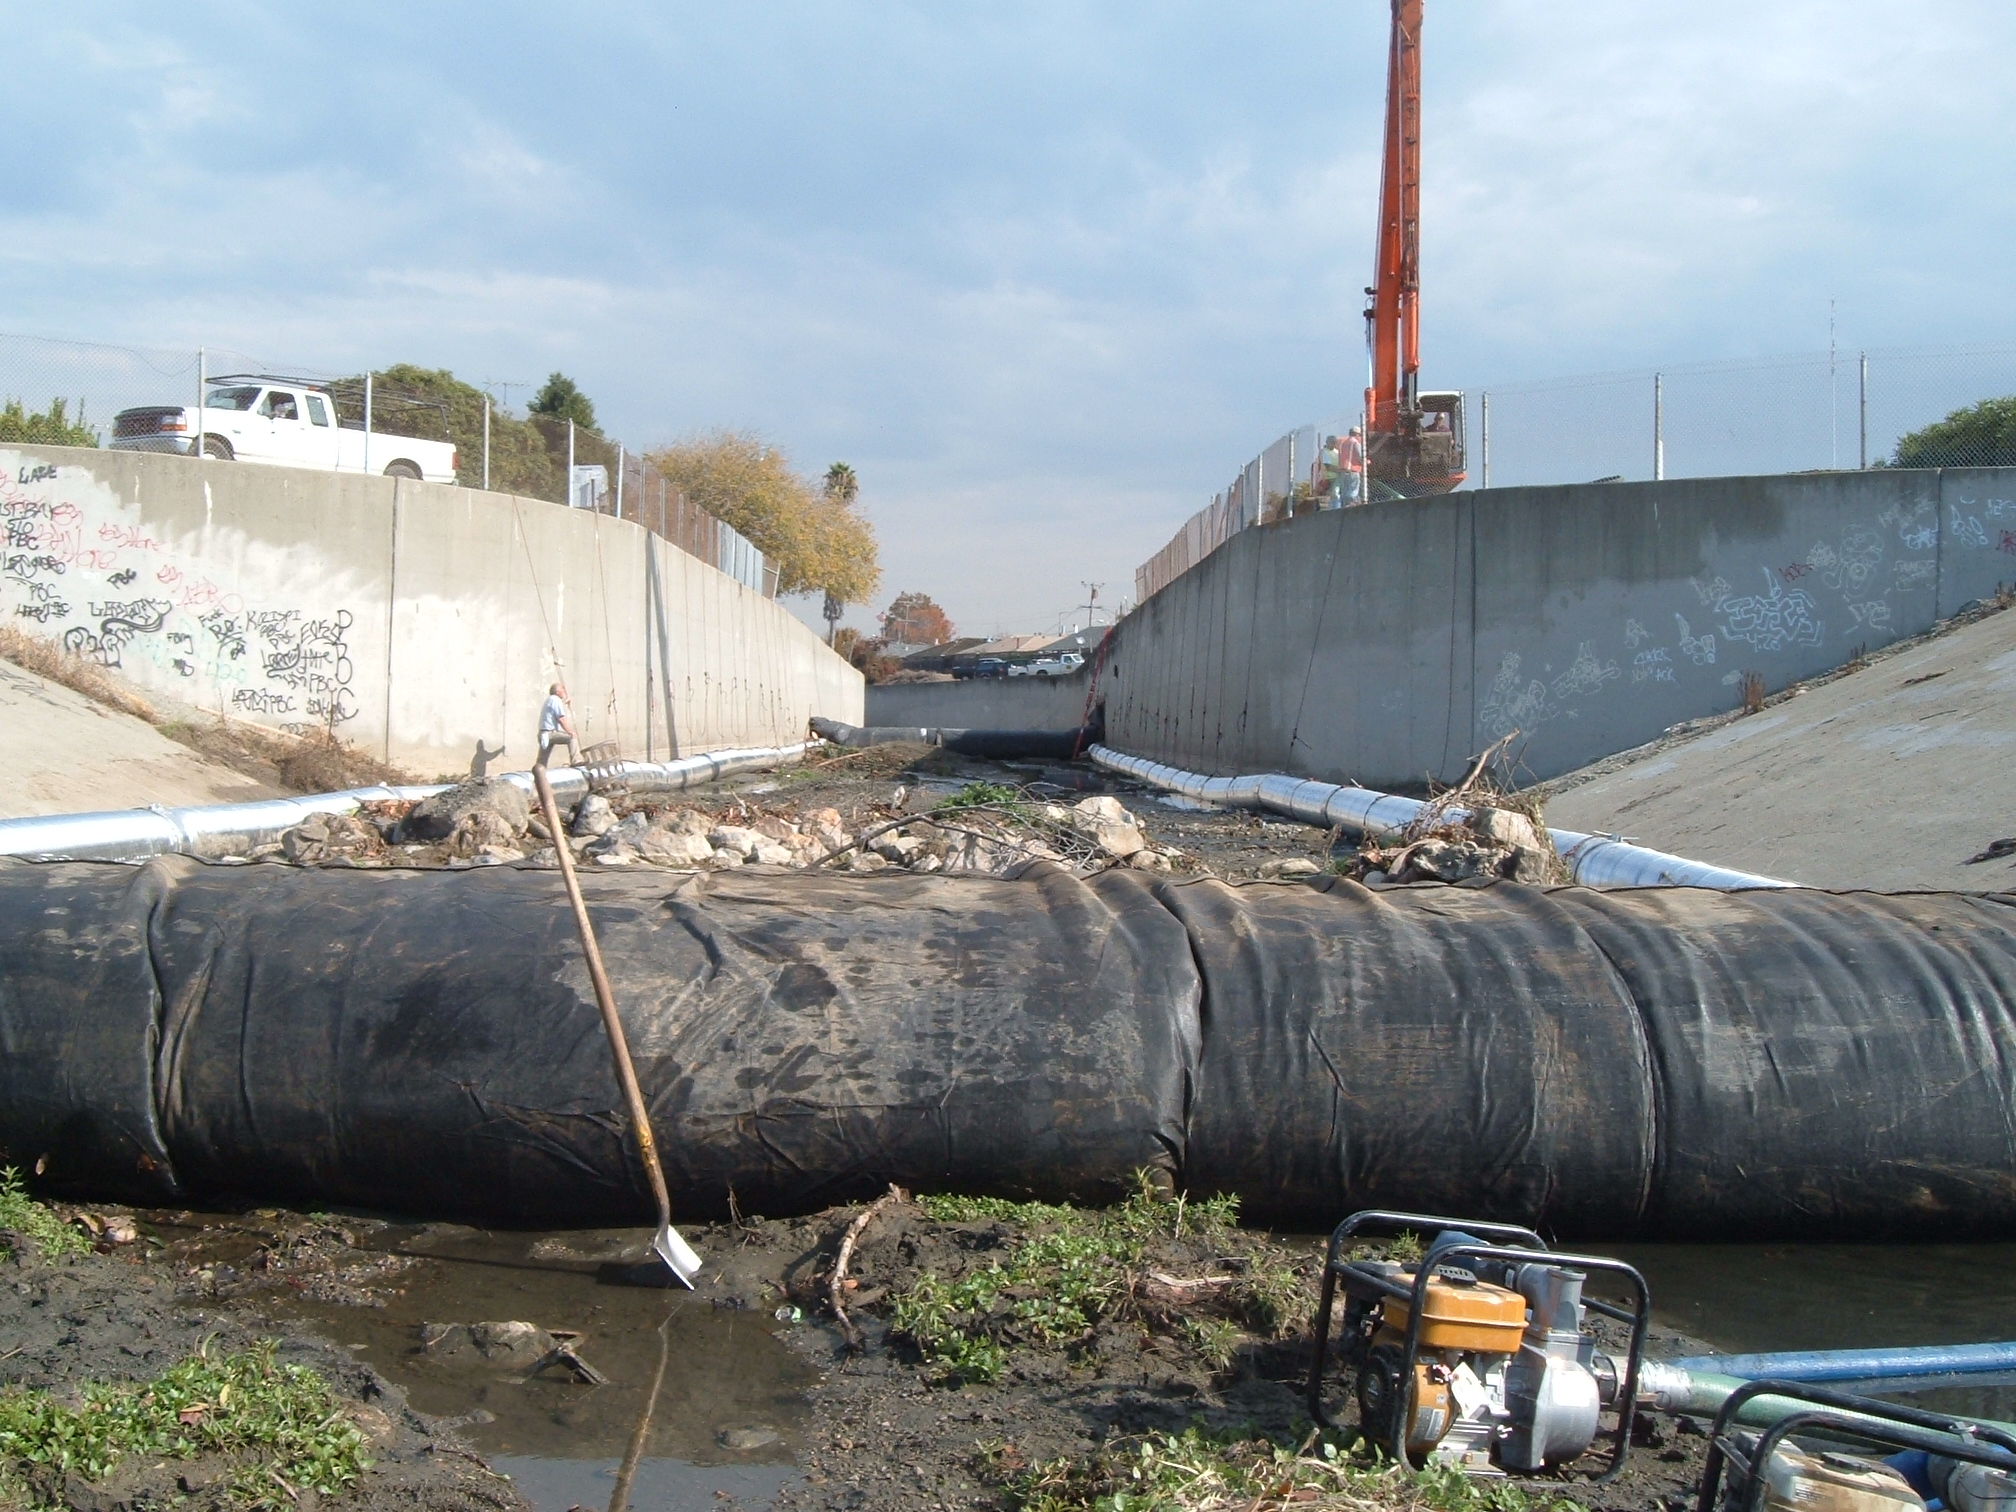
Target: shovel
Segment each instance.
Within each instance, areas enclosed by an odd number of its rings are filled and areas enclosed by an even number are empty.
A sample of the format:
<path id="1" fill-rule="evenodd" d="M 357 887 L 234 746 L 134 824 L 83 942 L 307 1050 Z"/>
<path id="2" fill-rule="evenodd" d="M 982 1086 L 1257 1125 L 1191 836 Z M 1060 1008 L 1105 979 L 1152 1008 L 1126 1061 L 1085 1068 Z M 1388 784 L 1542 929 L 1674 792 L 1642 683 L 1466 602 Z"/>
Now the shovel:
<path id="1" fill-rule="evenodd" d="M 533 765 L 534 781 L 573 912 L 618 1077 L 627 1101 L 632 1125 L 655 1196 L 660 1222 L 651 1247 L 679 1281 L 691 1289 L 702 1264 L 699 1257 L 672 1227 L 669 1194 L 649 1119 L 593 929 L 574 869 L 571 851 L 543 761 Z"/>

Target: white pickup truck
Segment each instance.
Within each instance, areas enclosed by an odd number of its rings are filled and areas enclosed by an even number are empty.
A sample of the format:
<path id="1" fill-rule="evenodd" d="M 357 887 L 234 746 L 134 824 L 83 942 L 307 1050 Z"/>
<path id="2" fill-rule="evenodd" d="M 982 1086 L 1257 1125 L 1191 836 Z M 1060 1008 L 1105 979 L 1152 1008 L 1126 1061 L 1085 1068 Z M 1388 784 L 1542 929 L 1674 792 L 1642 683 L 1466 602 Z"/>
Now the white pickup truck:
<path id="1" fill-rule="evenodd" d="M 209 390 L 201 414 L 180 406 L 145 406 L 119 411 L 114 420 L 110 449 L 197 454 L 211 457 L 353 473 L 365 472 L 451 484 L 456 481 L 457 455 L 452 443 L 363 430 L 361 422 L 339 422 L 335 402 L 326 389 L 294 381 L 253 375 L 220 379 Z"/>

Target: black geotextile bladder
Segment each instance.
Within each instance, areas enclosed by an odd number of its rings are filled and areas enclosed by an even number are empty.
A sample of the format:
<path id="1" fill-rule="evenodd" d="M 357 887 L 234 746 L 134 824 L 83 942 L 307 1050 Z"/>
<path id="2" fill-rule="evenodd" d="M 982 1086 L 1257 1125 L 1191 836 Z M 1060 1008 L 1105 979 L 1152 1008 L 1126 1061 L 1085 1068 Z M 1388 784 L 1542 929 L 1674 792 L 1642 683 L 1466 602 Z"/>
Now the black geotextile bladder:
<path id="1" fill-rule="evenodd" d="M 1376 888 L 1328 878 L 1307 887 L 1164 883 L 1159 895 L 1186 922 L 1206 980 L 1203 1051 L 1184 1174 L 1192 1190 L 1241 1192 L 1247 1214 L 1285 1223 L 1327 1224 L 1355 1209 L 1382 1206 L 1525 1223 L 1568 1238 L 1954 1237 L 2016 1234 L 2016 908 L 1999 896 L 1763 890 L 1532 888 L 1509 882 Z"/>
<path id="2" fill-rule="evenodd" d="M 153 1096 L 159 1001 L 148 949 L 148 922 L 167 894 L 168 876 L 158 869 L 111 865 L 62 867 L 0 862 L 0 1165 L 40 1172 L 43 1186 L 60 1193 L 143 1203 L 171 1200 L 177 1192 Z"/>
<path id="3" fill-rule="evenodd" d="M 2016 1233 L 2016 907 L 1997 895 L 1837 893 L 1797 888 L 1731 892 L 1670 888 L 1612 892 L 1566 888 L 1551 894 L 1608 957 L 1636 1000 L 1652 1046 L 1658 1089 L 1659 1160 L 1646 1226 L 1660 1237 L 2007 1237 Z"/>
<path id="4" fill-rule="evenodd" d="M 1547 891 L 1514 884 L 1372 888 L 1334 877 L 1307 884 L 1164 882 L 1157 894 L 1185 924 L 1206 981 L 1203 1050 L 1184 1175 L 1192 1191 L 1240 1193 L 1246 1216 L 1287 1225 L 1327 1227 L 1358 1208 L 1381 1207 L 1539 1225 L 1562 1232 L 1617 1233 L 1636 1227 L 1648 1196 L 1656 1148 L 1651 1069 L 1644 1034 L 1628 991 L 1605 957 Z"/>
<path id="5" fill-rule="evenodd" d="M 1019 880 L 601 872 L 582 879 L 678 1212 L 693 1218 L 725 1214 L 732 1193 L 746 1212 L 801 1212 L 879 1191 L 886 1183 L 1093 1203 L 1121 1196 L 1143 1167 L 1174 1179 L 1195 1057 L 1199 982 L 1182 933 L 1136 872 L 1080 880 L 1047 865 Z M 158 1092 L 177 1171 L 188 1188 L 532 1225 L 629 1223 L 652 1212 L 561 880 L 553 871 L 487 868 L 453 872 L 186 868 L 154 919 L 153 948 L 166 1006 Z"/>

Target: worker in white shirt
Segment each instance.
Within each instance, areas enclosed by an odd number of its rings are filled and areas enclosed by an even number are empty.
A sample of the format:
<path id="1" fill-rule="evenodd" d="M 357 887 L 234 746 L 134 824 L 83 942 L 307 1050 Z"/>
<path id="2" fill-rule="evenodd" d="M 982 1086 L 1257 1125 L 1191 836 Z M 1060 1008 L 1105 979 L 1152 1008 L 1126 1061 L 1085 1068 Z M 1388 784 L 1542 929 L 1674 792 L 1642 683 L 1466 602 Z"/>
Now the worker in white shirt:
<path id="1" fill-rule="evenodd" d="M 578 760 L 577 739 L 568 708 L 568 692 L 563 682 L 554 682 L 543 704 L 540 716 L 538 766 L 545 767 L 553 746 L 564 743 L 568 749 L 570 765 Z"/>

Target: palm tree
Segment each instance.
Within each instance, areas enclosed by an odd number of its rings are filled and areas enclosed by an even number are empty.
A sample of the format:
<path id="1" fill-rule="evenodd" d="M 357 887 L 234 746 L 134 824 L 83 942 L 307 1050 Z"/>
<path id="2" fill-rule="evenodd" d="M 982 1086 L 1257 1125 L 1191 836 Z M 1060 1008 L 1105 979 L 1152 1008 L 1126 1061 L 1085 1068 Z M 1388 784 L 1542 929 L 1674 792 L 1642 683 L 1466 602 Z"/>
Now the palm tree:
<path id="1" fill-rule="evenodd" d="M 827 496 L 845 505 L 851 506 L 857 498 L 859 487 L 857 475 L 852 467 L 844 462 L 836 462 L 827 469 L 824 479 L 824 490 Z"/>

